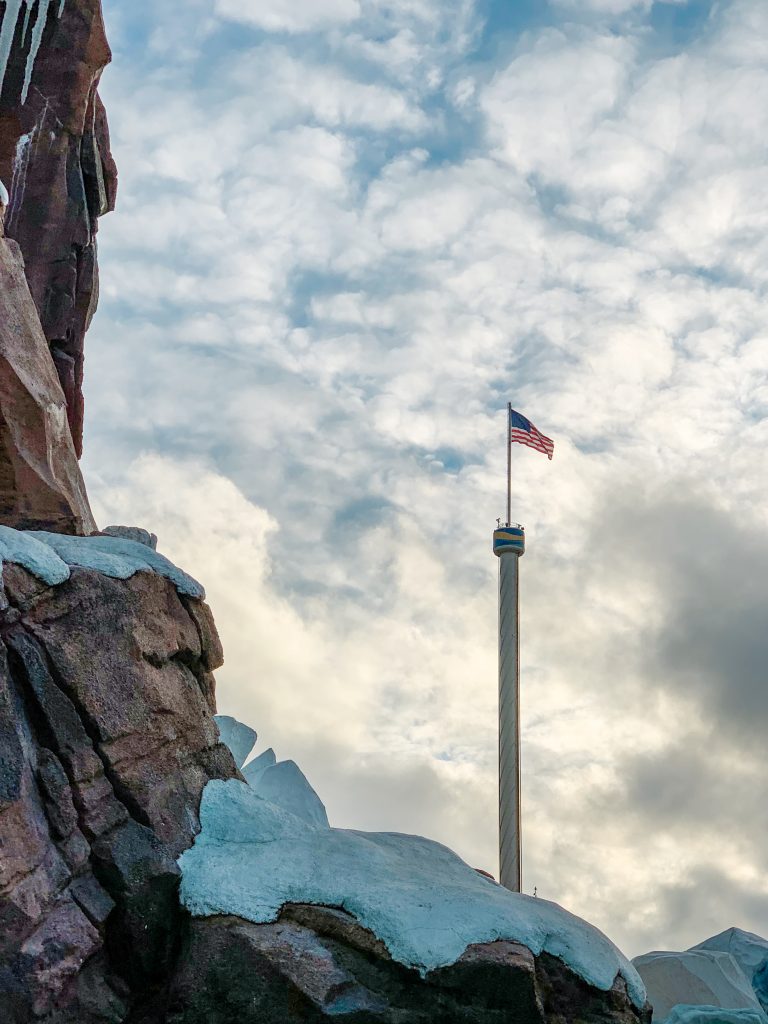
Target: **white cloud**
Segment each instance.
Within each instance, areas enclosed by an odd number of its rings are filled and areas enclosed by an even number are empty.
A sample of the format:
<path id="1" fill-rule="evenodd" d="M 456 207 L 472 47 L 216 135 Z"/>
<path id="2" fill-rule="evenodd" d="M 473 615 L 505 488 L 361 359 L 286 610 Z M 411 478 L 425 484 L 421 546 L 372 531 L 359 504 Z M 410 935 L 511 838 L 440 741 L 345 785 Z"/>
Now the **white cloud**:
<path id="1" fill-rule="evenodd" d="M 736 922 L 766 933 L 768 925 L 742 898 L 765 857 L 752 827 L 754 801 L 718 784 L 705 821 L 685 818 L 678 787 L 660 794 L 646 758 L 657 755 L 700 800 L 701 750 L 727 775 L 732 750 L 713 711 L 695 705 L 673 669 L 664 687 L 647 655 L 662 648 L 674 592 L 655 555 L 671 489 L 696 498 L 674 528 L 684 540 L 712 506 L 740 519 L 768 506 L 768 367 L 764 307 L 768 79 L 760 55 L 761 5 L 726 3 L 677 55 L 656 57 L 641 4 L 620 34 L 573 9 L 559 25 L 522 34 L 491 69 L 471 57 L 481 26 L 469 3 L 365 3 L 359 22 L 279 44 L 249 40 L 222 56 L 216 32 L 201 39 L 195 27 L 149 71 L 125 50 L 104 79 L 123 187 L 120 210 L 101 224 L 103 304 L 88 341 L 86 471 L 100 518 L 132 519 L 159 532 L 164 549 L 205 581 L 228 658 L 218 684 L 222 709 L 252 720 L 265 740 L 305 764 L 341 824 L 420 830 L 444 839 L 479 866 L 494 867 L 494 569 L 488 533 L 504 502 L 503 405 L 509 397 L 557 442 L 553 464 L 522 448 L 514 453 L 515 510 L 530 532 L 523 573 L 526 883 L 596 921 L 630 951 L 692 942 Z M 720 873 L 718 915 L 705 899 L 714 865 Z M 710 556 L 678 542 L 690 571 Z M 744 760 L 740 782 L 755 778 L 755 764 Z M 172 16 L 148 5 L 147 18 Z"/>
<path id="2" fill-rule="evenodd" d="M 359 0 L 216 0 L 215 10 L 221 17 L 270 31 L 305 32 L 327 27 L 335 24 L 352 22 L 360 16 L 361 10 Z"/>

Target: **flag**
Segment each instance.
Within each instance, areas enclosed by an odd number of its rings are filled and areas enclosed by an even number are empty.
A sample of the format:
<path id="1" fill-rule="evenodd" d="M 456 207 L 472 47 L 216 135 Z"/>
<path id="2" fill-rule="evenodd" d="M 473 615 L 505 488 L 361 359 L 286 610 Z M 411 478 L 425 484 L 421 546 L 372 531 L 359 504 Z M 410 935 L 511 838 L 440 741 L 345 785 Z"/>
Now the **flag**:
<path id="1" fill-rule="evenodd" d="M 547 455 L 550 460 L 553 458 L 554 442 L 549 438 L 543 435 L 530 421 L 510 407 L 509 412 L 509 443 L 521 443 Z"/>

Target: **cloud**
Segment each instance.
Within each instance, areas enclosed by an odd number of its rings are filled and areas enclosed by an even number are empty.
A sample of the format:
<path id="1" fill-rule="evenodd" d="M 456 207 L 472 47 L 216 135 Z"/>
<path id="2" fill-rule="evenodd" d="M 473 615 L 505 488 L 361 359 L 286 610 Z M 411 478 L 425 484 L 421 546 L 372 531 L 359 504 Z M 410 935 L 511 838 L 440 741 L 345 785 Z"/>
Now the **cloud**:
<path id="1" fill-rule="evenodd" d="M 731 733 L 731 739 L 758 752 L 764 741 L 763 725 L 768 711 L 765 676 L 768 659 L 768 641 L 760 624 L 768 620 L 768 596 L 763 582 L 768 576 L 768 538 L 763 517 L 748 510 L 735 512 L 717 504 L 714 496 L 691 488 L 684 480 L 651 498 L 634 493 L 633 500 L 607 509 L 598 532 L 601 547 L 618 572 L 636 580 L 641 573 L 656 587 L 661 605 L 656 635 L 647 646 L 645 676 L 653 688 L 668 689 L 691 703 L 690 714 L 717 724 L 718 733 Z"/>
<path id="2" fill-rule="evenodd" d="M 269 31 L 306 32 L 336 24 L 352 22 L 360 16 L 361 10 L 359 0 L 273 0 L 216 0 L 215 10 L 221 17 Z"/>
<path id="3" fill-rule="evenodd" d="M 332 25 L 327 7 L 291 7 L 290 18 L 323 17 L 312 31 L 234 32 L 200 6 L 197 19 L 139 0 L 135 11 L 106 0 L 117 60 L 103 79 L 122 182 L 121 208 L 101 226 L 102 304 L 88 341 L 86 474 L 100 520 L 134 521 L 158 532 L 165 551 L 206 583 L 228 656 L 219 680 L 220 708 L 254 723 L 266 744 L 303 763 L 338 824 L 423 831 L 452 845 L 474 865 L 495 864 L 495 569 L 489 532 L 504 503 L 503 409 L 509 398 L 557 443 L 554 463 L 522 448 L 513 452 L 514 515 L 526 524 L 530 544 L 522 565 L 525 883 L 594 921 L 631 953 L 695 942 L 734 923 L 764 932 L 760 806 L 765 529 L 768 435 L 764 309 L 766 170 L 762 6 L 746 0 L 720 5 L 681 42 L 662 39 L 646 4 L 614 23 L 610 11 L 555 10 L 510 36 L 491 5 L 487 25 L 471 2 L 361 2 L 359 20 Z"/>
<path id="4" fill-rule="evenodd" d="M 160 533 L 160 550 L 204 580 L 226 651 L 226 664 L 218 674 L 220 711 L 238 714 L 258 728 L 262 742 L 299 761 L 321 791 L 336 825 L 425 832 L 447 842 L 467 815 L 477 821 L 492 811 L 494 799 L 489 757 L 479 772 L 472 753 L 478 734 L 492 749 L 492 686 L 466 706 L 466 681 L 493 675 L 493 644 L 480 651 L 466 641 L 483 630 L 492 642 L 491 622 L 484 622 L 485 595 L 469 594 L 461 609 L 437 615 L 440 595 L 445 590 L 445 566 L 427 555 L 413 526 L 405 530 L 383 516 L 372 530 L 362 519 L 356 545 L 361 557 L 376 562 L 378 550 L 389 552 L 381 568 L 391 580 L 386 601 L 357 590 L 354 602 L 334 602 L 320 591 L 303 605 L 281 594 L 275 580 L 272 539 L 279 526 L 264 510 L 251 503 L 228 480 L 200 462 L 181 462 L 158 456 L 144 456 L 128 467 L 120 487 L 100 487 L 95 505 L 100 521 L 152 522 Z M 491 864 L 492 846 L 470 833 L 459 845 L 465 857 Z M 430 709 L 436 697 L 442 706 L 442 726 L 435 730 Z M 422 664 L 415 678 L 412 665 Z"/>

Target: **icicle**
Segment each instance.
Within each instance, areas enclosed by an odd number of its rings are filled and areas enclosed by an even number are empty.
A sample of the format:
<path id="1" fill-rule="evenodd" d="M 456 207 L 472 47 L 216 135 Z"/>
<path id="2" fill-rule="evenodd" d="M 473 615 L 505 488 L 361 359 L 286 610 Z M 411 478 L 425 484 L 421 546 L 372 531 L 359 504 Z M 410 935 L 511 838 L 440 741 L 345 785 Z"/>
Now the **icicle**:
<path id="1" fill-rule="evenodd" d="M 46 23 L 50 0 L 37 0 L 37 17 L 33 31 L 26 66 L 24 84 L 21 99 L 22 105 L 26 102 L 36 58 L 38 53 Z"/>
<path id="2" fill-rule="evenodd" d="M 13 170 L 10 191 L 10 201 L 7 213 L 7 226 L 11 228 L 21 209 L 25 198 L 26 182 L 33 140 L 37 132 L 37 127 L 31 133 L 22 135 L 17 142 L 13 165 Z"/>
<path id="3" fill-rule="evenodd" d="M 26 45 L 27 37 L 34 0 L 25 0 L 26 6 L 22 31 L 21 44 L 23 48 Z"/>
<path id="4" fill-rule="evenodd" d="M 0 93 L 2 90 L 20 11 L 22 0 L 6 0 L 4 16 L 0 33 Z"/>
<path id="5" fill-rule="evenodd" d="M 2 91 L 18 22 L 22 7 L 24 4 L 24 17 L 21 35 L 21 45 L 26 47 L 33 10 L 37 13 L 30 40 L 21 99 L 22 103 L 26 103 L 35 63 L 41 44 L 50 5 L 54 0 L 5 0 L 5 10 L 0 33 L 0 93 Z M 62 18 L 66 0 L 58 0 L 57 17 Z"/>

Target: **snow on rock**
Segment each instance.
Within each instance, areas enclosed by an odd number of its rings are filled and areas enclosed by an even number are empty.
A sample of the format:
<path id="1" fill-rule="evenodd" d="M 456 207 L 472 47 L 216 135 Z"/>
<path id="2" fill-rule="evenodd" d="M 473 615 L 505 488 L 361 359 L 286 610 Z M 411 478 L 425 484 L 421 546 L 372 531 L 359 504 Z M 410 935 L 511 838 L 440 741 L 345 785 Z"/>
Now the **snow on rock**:
<path id="1" fill-rule="evenodd" d="M 750 982 L 758 1000 L 764 1009 L 768 1010 L 768 940 L 749 932 L 733 927 L 692 947 L 693 950 L 717 950 L 729 953 L 733 956 Z"/>
<path id="2" fill-rule="evenodd" d="M 36 531 L 19 531 L 0 525 L 0 562 L 7 562 L 21 565 L 38 578 L 50 586 L 58 585 L 69 578 L 71 567 L 92 569 L 110 578 L 127 579 L 141 571 L 153 572 L 164 577 L 174 584 L 180 594 L 201 599 L 205 596 L 202 586 L 161 555 L 141 544 L 124 539 L 105 536 L 80 537 Z"/>
<path id="3" fill-rule="evenodd" d="M 238 769 L 242 768 L 253 749 L 257 740 L 257 732 L 230 716 L 216 715 L 215 720 L 219 729 L 221 741 L 230 749 Z"/>
<path id="4" fill-rule="evenodd" d="M 552 902 L 512 893 L 481 876 L 446 847 L 423 838 L 389 833 L 374 834 L 315 826 L 263 798 L 242 781 L 211 781 L 204 791 L 200 814 L 202 829 L 193 846 L 178 860 L 182 871 L 181 900 L 194 916 L 235 915 L 255 923 L 275 922 L 285 903 L 305 903 L 345 909 L 383 941 L 393 959 L 422 972 L 456 963 L 469 945 L 503 939 L 520 942 L 537 954 L 544 950 L 562 960 L 592 986 L 608 992 L 619 973 L 625 979 L 631 1000 L 640 1008 L 645 1002 L 645 989 L 636 970 L 604 934 Z"/>
<path id="5" fill-rule="evenodd" d="M 753 1009 L 729 1009 L 720 1007 L 704 1005 L 687 1005 L 681 1004 L 674 1007 L 666 1019 L 665 1024 L 765 1024 L 765 1017 L 761 1012 Z"/>
<path id="6" fill-rule="evenodd" d="M 50 586 L 54 586 L 64 582 L 70 577 L 70 571 L 68 566 L 51 547 L 47 545 L 34 533 L 18 531 L 6 526 L 0 526 L 0 563 L 11 563 L 21 565 L 36 577 Z"/>
<path id="7" fill-rule="evenodd" d="M 0 179 L 0 206 L 5 207 L 9 206 L 9 196 L 8 192 L 4 183 Z"/>
<path id="8" fill-rule="evenodd" d="M 653 952 L 637 957 L 632 961 L 643 980 L 654 1011 L 653 1020 L 658 1022 L 667 1018 L 673 1008 L 679 1005 L 690 1006 L 710 1006 L 736 1010 L 747 1009 L 760 1012 L 761 1008 L 754 994 L 750 982 L 732 955 L 723 951 L 694 949 L 686 952 Z M 763 1016 L 761 1024 L 768 1024 Z"/>
<path id="9" fill-rule="evenodd" d="M 264 767 L 257 773 L 251 773 L 251 777 L 247 779 L 252 789 L 261 797 L 293 814 L 308 824 L 321 828 L 330 828 L 325 806 L 300 769 L 294 761 L 288 760 Z"/>

